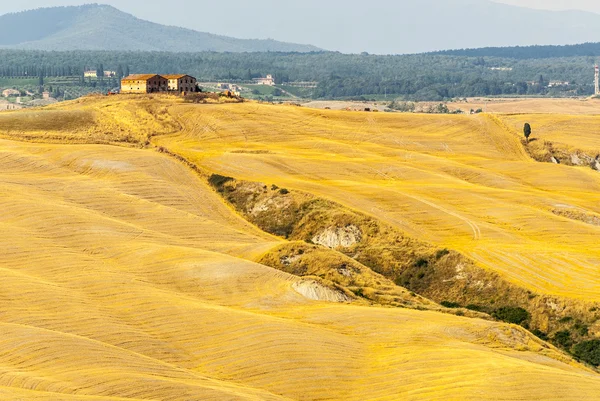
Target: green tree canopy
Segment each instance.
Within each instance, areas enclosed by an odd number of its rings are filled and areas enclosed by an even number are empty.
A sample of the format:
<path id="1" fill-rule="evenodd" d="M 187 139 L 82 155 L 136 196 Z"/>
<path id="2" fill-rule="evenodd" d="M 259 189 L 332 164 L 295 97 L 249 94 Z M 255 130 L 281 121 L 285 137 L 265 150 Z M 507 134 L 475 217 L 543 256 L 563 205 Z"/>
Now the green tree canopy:
<path id="1" fill-rule="evenodd" d="M 531 135 L 532 131 L 531 127 L 529 123 L 525 123 L 524 128 L 524 135 L 528 143 Z"/>

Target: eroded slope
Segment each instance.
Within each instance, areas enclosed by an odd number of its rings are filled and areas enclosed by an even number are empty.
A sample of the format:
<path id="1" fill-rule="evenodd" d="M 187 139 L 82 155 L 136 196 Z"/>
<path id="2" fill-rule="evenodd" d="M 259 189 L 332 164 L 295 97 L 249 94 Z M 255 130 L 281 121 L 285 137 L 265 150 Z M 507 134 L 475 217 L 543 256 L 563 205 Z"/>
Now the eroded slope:
<path id="1" fill-rule="evenodd" d="M 406 115 L 389 115 L 308 110 L 296 108 L 246 104 L 238 106 L 208 106 L 199 113 L 185 106 L 172 110 L 187 129 L 180 134 L 157 138 L 157 142 L 170 148 L 209 170 L 242 179 L 301 189 L 338 202 L 381 219 L 418 238 L 459 251 L 517 284 L 535 292 L 590 301 L 600 301 L 600 271 L 589 268 L 600 262 L 600 249 L 595 245 L 598 228 L 554 214 L 557 205 L 572 205 L 596 213 L 600 212 L 595 195 L 600 188 L 600 176 L 592 170 L 562 168 L 536 163 L 529 158 L 517 138 L 489 117 Z"/>

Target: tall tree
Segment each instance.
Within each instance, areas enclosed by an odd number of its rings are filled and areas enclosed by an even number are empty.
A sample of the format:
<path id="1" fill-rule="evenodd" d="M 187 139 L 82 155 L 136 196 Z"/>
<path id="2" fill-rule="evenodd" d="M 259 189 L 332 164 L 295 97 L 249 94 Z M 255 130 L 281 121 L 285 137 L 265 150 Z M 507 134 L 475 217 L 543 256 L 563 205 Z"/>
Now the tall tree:
<path id="1" fill-rule="evenodd" d="M 542 74 L 541 76 L 540 74 L 538 82 L 541 87 L 545 87 L 546 86 L 546 82 Z"/>
<path id="2" fill-rule="evenodd" d="M 529 139 L 531 135 L 532 131 L 531 127 L 529 123 L 525 123 L 524 128 L 524 135 L 526 139 L 527 143 L 529 143 Z"/>

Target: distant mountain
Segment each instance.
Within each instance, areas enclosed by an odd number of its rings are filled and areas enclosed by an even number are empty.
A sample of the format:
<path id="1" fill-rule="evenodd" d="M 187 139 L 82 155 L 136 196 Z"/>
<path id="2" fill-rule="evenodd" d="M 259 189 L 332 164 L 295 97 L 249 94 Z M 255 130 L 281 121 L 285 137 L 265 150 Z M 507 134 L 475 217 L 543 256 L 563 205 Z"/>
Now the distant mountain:
<path id="1" fill-rule="evenodd" d="M 80 6 L 44 8 L 16 13 L 7 14 L 0 16 L 0 48 L 39 50 L 127 50 L 150 51 L 192 52 L 204 51 L 227 52 L 308 52 L 321 50 L 313 46 L 280 42 L 273 40 L 238 39 L 144 21 L 111 6 L 93 4 Z"/>
<path id="2" fill-rule="evenodd" d="M 221 13 L 227 7 L 234 11 L 227 13 L 231 24 L 227 26 L 219 25 L 218 21 L 206 21 L 206 29 L 213 32 L 242 36 L 276 37 L 288 41 L 304 41 L 326 49 L 348 53 L 398 54 L 417 53 L 450 49 L 474 48 L 495 46 L 561 45 L 600 41 L 600 15 L 591 12 L 573 11 L 544 11 L 496 3 L 486 0 L 379 0 L 375 3 L 355 2 L 351 6 L 347 0 L 312 0 L 277 2 L 270 0 L 227 0 L 210 6 L 212 12 Z M 269 24 L 256 24 L 264 10 L 268 10 Z M 196 0 L 205 5 L 209 1 Z"/>

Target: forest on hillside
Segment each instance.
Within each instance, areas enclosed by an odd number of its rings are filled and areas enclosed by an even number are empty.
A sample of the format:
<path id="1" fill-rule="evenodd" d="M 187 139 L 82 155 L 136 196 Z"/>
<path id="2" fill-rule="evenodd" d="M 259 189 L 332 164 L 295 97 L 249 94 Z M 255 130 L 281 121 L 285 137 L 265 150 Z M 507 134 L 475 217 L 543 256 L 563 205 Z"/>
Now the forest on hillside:
<path id="1" fill-rule="evenodd" d="M 117 71 L 121 74 L 132 73 L 188 73 L 203 81 L 247 82 L 253 78 L 273 74 L 279 84 L 297 81 L 318 81 L 318 86 L 311 94 L 311 98 L 349 98 L 390 97 L 417 100 L 439 101 L 453 98 L 479 96 L 580 96 L 593 94 L 593 66 L 600 51 L 600 45 L 587 56 L 523 58 L 519 57 L 500 57 L 496 54 L 508 50 L 493 52 L 481 48 L 479 55 L 430 54 L 383 56 L 365 54 L 351 55 L 333 52 L 297 53 L 220 53 L 212 52 L 190 53 L 82 51 L 58 52 L 0 50 L 0 77 L 26 76 L 30 77 L 81 76 L 85 69 L 97 69 L 99 65 L 105 70 Z"/>
<path id="2" fill-rule="evenodd" d="M 520 59 L 533 59 L 554 58 L 577 57 L 598 57 L 600 54 L 600 42 L 591 42 L 575 45 L 543 45 L 525 46 L 503 47 L 490 47 L 470 49 L 463 49 L 449 50 L 427 53 L 431 55 L 444 55 L 474 57 L 496 57 Z"/>

